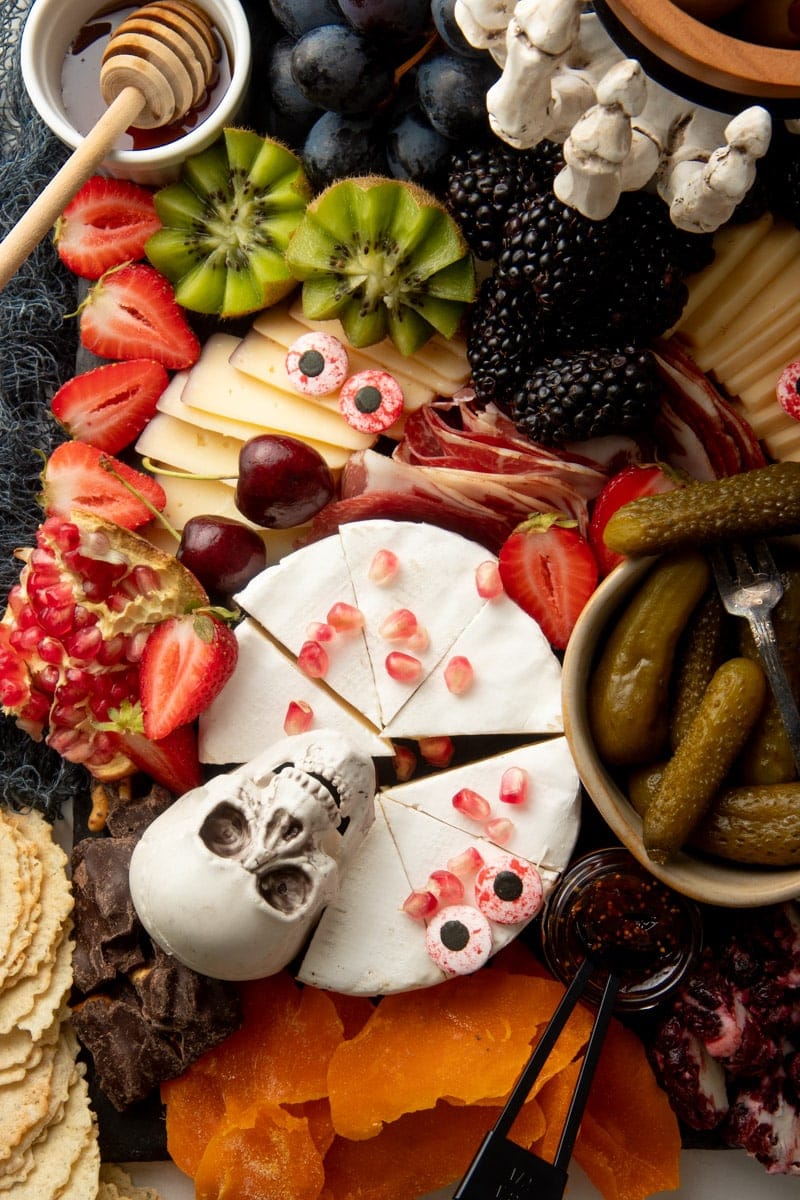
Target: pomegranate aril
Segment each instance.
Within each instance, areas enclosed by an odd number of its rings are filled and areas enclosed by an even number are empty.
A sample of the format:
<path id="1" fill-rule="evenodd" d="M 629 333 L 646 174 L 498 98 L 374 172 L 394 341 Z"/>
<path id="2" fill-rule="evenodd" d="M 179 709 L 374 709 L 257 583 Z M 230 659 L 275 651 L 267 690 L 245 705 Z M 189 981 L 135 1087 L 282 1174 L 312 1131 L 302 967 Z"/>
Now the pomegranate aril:
<path id="1" fill-rule="evenodd" d="M 402 911 L 414 919 L 421 920 L 434 915 L 440 905 L 437 897 L 432 891 L 415 890 L 410 893 L 401 906 Z"/>
<path id="2" fill-rule="evenodd" d="M 10 642 L 14 649 L 21 655 L 26 655 L 34 651 L 36 651 L 44 635 L 43 631 L 38 624 L 29 626 L 24 629 L 13 630 L 10 635 Z"/>
<path id="3" fill-rule="evenodd" d="M 59 665 L 64 661 L 64 648 L 60 640 L 47 636 L 40 639 L 38 646 L 38 653 L 40 658 L 45 662 L 50 664 Z"/>
<path id="4" fill-rule="evenodd" d="M 514 805 L 522 804 L 526 801 L 528 792 L 528 774 L 520 767 L 510 767 L 504 771 L 500 782 L 499 797 L 502 802 Z"/>
<path id="5" fill-rule="evenodd" d="M 446 767 L 451 761 L 455 752 L 455 747 L 451 737 L 443 735 L 417 739 L 420 753 L 426 762 L 435 767 Z"/>
<path id="6" fill-rule="evenodd" d="M 97 652 L 97 664 L 103 666 L 112 666 L 119 662 L 125 654 L 126 648 L 126 638 L 121 635 L 115 635 L 106 639 L 101 639 L 101 643 Z"/>
<path id="7" fill-rule="evenodd" d="M 452 804 L 455 809 L 471 819 L 482 822 L 488 820 L 491 814 L 491 807 L 488 801 L 481 795 L 472 789 L 465 787 L 456 792 L 452 798 Z"/>
<path id="8" fill-rule="evenodd" d="M 49 665 L 36 673 L 36 684 L 42 690 L 50 694 L 54 694 L 58 686 L 61 676 L 59 667 L 55 665 Z"/>
<path id="9" fill-rule="evenodd" d="M 55 545 L 62 553 L 73 549 L 79 545 L 81 538 L 80 531 L 74 523 L 55 518 L 51 518 L 45 522 L 47 533 Z"/>
<path id="10" fill-rule="evenodd" d="M 388 641 L 405 641 L 416 632 L 418 624 L 415 614 L 408 609 L 402 608 L 391 612 L 383 621 L 379 627 L 378 632 L 380 637 Z"/>
<path id="11" fill-rule="evenodd" d="M 368 569 L 368 579 L 377 585 L 381 586 L 391 581 L 396 575 L 399 569 L 399 561 L 396 555 L 390 549 L 380 549 L 375 553 Z"/>
<path id="12" fill-rule="evenodd" d="M 394 650 L 386 657 L 385 664 L 386 671 L 391 678 L 400 683 L 415 683 L 420 679 L 422 672 L 422 664 L 418 658 Z"/>
<path id="13" fill-rule="evenodd" d="M 410 779 L 413 775 L 417 765 L 417 757 L 411 748 L 403 745 L 395 745 L 393 759 L 393 763 L 396 779 L 400 782 L 404 782 Z"/>
<path id="14" fill-rule="evenodd" d="M 298 656 L 297 665 L 309 678 L 322 678 L 326 675 L 329 668 L 329 661 L 327 653 L 322 645 L 314 641 L 307 641 L 301 646 Z"/>
<path id="15" fill-rule="evenodd" d="M 305 732 L 310 729 L 313 722 L 313 710 L 307 702 L 291 700 L 287 708 L 283 724 L 284 732 L 289 736 Z"/>
<path id="16" fill-rule="evenodd" d="M 22 719 L 41 726 L 48 717 L 51 701 L 48 695 L 37 690 L 32 690 L 29 695 L 27 701 L 21 710 L 16 723 L 20 724 Z"/>
<path id="17" fill-rule="evenodd" d="M 428 881 L 428 888 L 438 898 L 439 904 L 443 906 L 461 902 L 464 896 L 464 886 L 462 880 L 454 872 L 447 870 L 436 870 L 430 873 Z"/>
<path id="18" fill-rule="evenodd" d="M 468 658 L 458 655 L 451 658 L 444 670 L 444 677 L 447 688 L 453 695 L 459 695 L 468 690 L 474 680 L 474 670 Z"/>
<path id="19" fill-rule="evenodd" d="M 504 587 L 500 574 L 498 563 L 494 560 L 489 560 L 480 564 L 476 570 L 476 586 L 478 593 L 482 598 L 489 599 L 495 598 L 503 593 Z"/>
<path id="20" fill-rule="evenodd" d="M 406 647 L 416 654 L 423 653 L 429 648 L 430 642 L 430 635 L 425 627 L 418 625 L 414 633 L 406 639 Z"/>
<path id="21" fill-rule="evenodd" d="M 487 821 L 485 827 L 486 834 L 494 841 L 502 845 L 506 844 L 513 835 L 515 828 L 513 821 L 507 818 L 499 817 Z"/>
<path id="22" fill-rule="evenodd" d="M 329 611 L 326 618 L 327 622 L 339 633 L 355 632 L 363 628 L 365 619 L 363 613 L 355 606 L 345 602 L 336 602 Z"/>
<path id="23" fill-rule="evenodd" d="M 478 849 L 473 846 L 469 846 L 463 851 L 449 859 L 446 864 L 449 871 L 458 876 L 468 876 L 478 871 L 484 864 L 484 860 Z"/>
<path id="24" fill-rule="evenodd" d="M 38 615 L 40 625 L 46 632 L 55 637 L 62 638 L 73 628 L 74 620 L 74 605 L 55 608 L 47 607 L 41 608 Z"/>
<path id="25" fill-rule="evenodd" d="M 150 629 L 141 629 L 127 639 L 124 655 L 128 662 L 137 663 L 141 660 L 145 645 L 150 633 Z"/>
<path id="26" fill-rule="evenodd" d="M 332 642 L 337 632 L 329 622 L 311 622 L 308 626 L 306 632 L 307 640 L 323 643 Z"/>
<path id="27" fill-rule="evenodd" d="M 137 564 L 133 569 L 129 577 L 136 592 L 145 596 L 149 595 L 159 590 L 161 582 L 158 573 L 152 568 L 143 564 Z"/>
<path id="28" fill-rule="evenodd" d="M 95 625 L 77 631 L 65 640 L 64 647 L 71 658 L 89 660 L 96 658 L 103 641 L 101 630 Z"/>

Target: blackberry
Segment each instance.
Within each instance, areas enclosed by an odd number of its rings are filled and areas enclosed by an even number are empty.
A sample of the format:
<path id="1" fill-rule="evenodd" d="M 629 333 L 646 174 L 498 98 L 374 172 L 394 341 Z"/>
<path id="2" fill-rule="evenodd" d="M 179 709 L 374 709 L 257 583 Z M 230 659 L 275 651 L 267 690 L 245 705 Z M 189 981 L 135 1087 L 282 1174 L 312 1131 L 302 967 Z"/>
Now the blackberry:
<path id="1" fill-rule="evenodd" d="M 577 307 L 598 287 L 611 258 L 613 228 L 608 222 L 590 220 L 561 202 L 552 190 L 537 193 L 506 223 L 502 245 L 497 264 L 497 271 L 509 286 L 526 289 L 549 314 L 564 314 Z"/>
<path id="2" fill-rule="evenodd" d="M 447 205 L 458 222 L 472 251 L 481 259 L 495 258 L 499 252 L 505 223 L 516 211 L 531 190 L 549 186 L 563 161 L 561 147 L 545 140 L 532 150 L 518 151 L 497 139 L 487 144 L 456 151 L 452 154 L 447 185 Z"/>
<path id="3" fill-rule="evenodd" d="M 542 338 L 535 311 L 528 297 L 507 285 L 497 276 L 490 276 L 482 284 L 477 298 L 470 312 L 467 336 L 467 352 L 472 372 L 472 380 L 478 400 L 484 404 L 491 401 L 508 410 L 514 394 L 523 384 L 533 366 L 541 357 Z"/>
<path id="4" fill-rule="evenodd" d="M 629 345 L 615 350 L 592 350 L 546 360 L 532 370 L 523 386 L 514 396 L 511 415 L 517 428 L 533 441 L 551 446 L 616 433 L 639 433 L 650 426 L 659 406 L 660 382 L 656 361 L 649 350 Z"/>

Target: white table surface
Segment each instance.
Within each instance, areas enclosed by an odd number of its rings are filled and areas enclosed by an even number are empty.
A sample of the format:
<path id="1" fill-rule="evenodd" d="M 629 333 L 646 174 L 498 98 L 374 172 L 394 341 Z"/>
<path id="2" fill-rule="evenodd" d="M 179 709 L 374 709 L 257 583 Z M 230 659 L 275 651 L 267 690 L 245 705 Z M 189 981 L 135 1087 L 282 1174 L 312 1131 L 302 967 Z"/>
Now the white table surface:
<path id="1" fill-rule="evenodd" d="M 681 1200 L 794 1200 L 800 1198 L 800 1178 L 768 1175 L 762 1167 L 741 1151 L 692 1151 L 683 1151 L 681 1158 L 681 1186 L 677 1191 L 657 1193 L 664 1200 L 677 1197 Z M 192 1182 L 171 1164 L 155 1163 L 151 1164 L 128 1164 L 126 1169 L 140 1186 L 147 1184 L 158 1188 L 162 1200 L 195 1200 Z M 567 1200 L 602 1200 L 601 1194 L 592 1186 L 577 1163 L 572 1163 L 566 1195 Z M 453 1188 L 444 1189 L 423 1200 L 451 1200 Z M 408 1196 L 398 1196 L 395 1200 L 409 1200 Z"/>

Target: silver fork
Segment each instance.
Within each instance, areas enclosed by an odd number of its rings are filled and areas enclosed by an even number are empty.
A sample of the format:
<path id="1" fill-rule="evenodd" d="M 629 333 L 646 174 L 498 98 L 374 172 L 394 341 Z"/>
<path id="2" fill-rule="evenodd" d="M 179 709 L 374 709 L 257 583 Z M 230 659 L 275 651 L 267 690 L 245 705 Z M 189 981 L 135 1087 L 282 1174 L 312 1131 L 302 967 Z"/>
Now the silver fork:
<path id="1" fill-rule="evenodd" d="M 783 595 L 783 586 L 780 575 L 766 541 L 758 539 L 749 543 L 749 547 L 737 542 L 710 547 L 709 556 L 717 587 L 725 609 L 730 613 L 748 620 L 760 658 L 775 696 L 790 743 L 797 770 L 800 775 L 800 713 L 780 654 L 771 614 Z"/>

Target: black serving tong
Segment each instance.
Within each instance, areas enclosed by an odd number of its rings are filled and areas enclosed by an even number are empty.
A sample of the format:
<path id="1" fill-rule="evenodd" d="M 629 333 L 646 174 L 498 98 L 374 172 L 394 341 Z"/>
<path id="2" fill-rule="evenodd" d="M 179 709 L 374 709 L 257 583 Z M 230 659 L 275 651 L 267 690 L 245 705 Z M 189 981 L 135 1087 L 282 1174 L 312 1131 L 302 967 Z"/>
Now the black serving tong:
<path id="1" fill-rule="evenodd" d="M 513 1089 L 505 1106 L 493 1128 L 487 1135 L 453 1196 L 453 1200 L 527 1200 L 534 1196 L 539 1200 L 562 1200 L 568 1177 L 567 1170 L 621 981 L 619 976 L 612 968 L 608 972 L 576 1085 L 553 1162 L 549 1162 L 510 1140 L 507 1135 L 574 1009 L 583 996 L 594 973 L 605 966 L 587 955 L 581 964 L 544 1031 Z"/>

